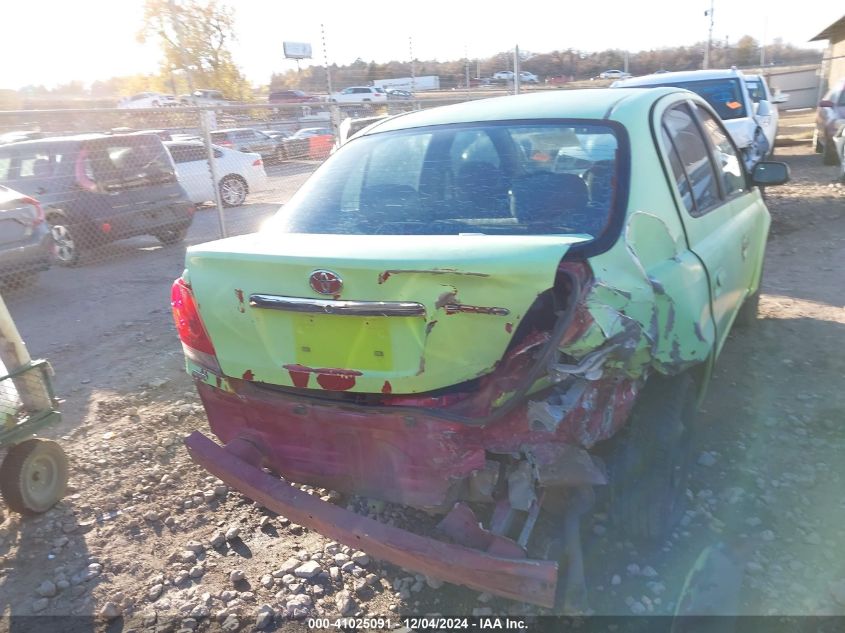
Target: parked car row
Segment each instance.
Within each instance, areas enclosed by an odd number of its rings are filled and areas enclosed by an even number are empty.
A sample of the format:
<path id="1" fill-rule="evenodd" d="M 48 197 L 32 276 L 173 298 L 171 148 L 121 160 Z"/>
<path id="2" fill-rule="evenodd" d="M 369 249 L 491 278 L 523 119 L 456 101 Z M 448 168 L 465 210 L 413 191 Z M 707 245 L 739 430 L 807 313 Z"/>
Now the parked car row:
<path id="1" fill-rule="evenodd" d="M 777 132 L 778 116 L 776 107 L 771 101 L 763 99 L 762 95 L 770 96 L 764 81 L 761 77 L 755 77 L 755 93 L 760 97 L 756 102 L 752 99 L 746 77 L 740 70 L 732 69 L 721 69 L 660 73 L 616 81 L 610 88 L 653 87 L 671 87 L 687 89 L 701 95 L 718 114 L 736 144 L 740 148 L 745 166 L 750 170 L 759 162 L 772 153 Z"/>

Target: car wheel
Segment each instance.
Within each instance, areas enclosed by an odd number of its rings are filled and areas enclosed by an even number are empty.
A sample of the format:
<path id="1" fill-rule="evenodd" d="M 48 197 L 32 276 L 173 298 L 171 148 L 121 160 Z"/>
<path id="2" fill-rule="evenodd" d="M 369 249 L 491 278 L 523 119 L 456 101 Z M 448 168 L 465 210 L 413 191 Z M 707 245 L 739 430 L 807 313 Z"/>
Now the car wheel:
<path id="1" fill-rule="evenodd" d="M 54 254 L 55 261 L 60 265 L 69 267 L 74 266 L 79 262 L 80 252 L 76 231 L 69 226 L 65 217 L 54 215 L 47 219 L 50 224 L 52 238 L 55 245 Z"/>
<path id="2" fill-rule="evenodd" d="M 228 175 L 222 179 L 219 186 L 222 201 L 224 207 L 236 207 L 242 205 L 247 195 L 247 187 L 246 183 L 240 176 L 234 175 Z"/>
<path id="3" fill-rule="evenodd" d="M 0 468 L 0 491 L 4 500 L 9 508 L 22 514 L 34 514 L 46 512 L 65 495 L 68 479 L 68 463 L 66 455 L 59 444 L 51 440 L 31 439 L 11 447 Z"/>
<path id="4" fill-rule="evenodd" d="M 187 233 L 187 227 L 182 228 L 172 228 L 156 232 L 154 235 L 163 245 L 172 245 L 183 241 Z"/>
<path id="5" fill-rule="evenodd" d="M 823 152 L 823 146 L 820 141 L 819 136 L 818 129 L 815 129 L 813 135 L 813 144 L 815 153 L 819 154 Z"/>
<path id="6" fill-rule="evenodd" d="M 694 380 L 686 373 L 672 378 L 655 373 L 648 381 L 635 404 L 628 424 L 614 440 L 608 462 L 610 485 L 611 519 L 633 539 L 652 542 L 664 540 L 683 513 L 692 461 L 693 418 L 695 403 Z"/>
<path id="7" fill-rule="evenodd" d="M 837 165 L 839 161 L 836 151 L 835 145 L 831 139 L 826 139 L 823 149 L 823 164 L 828 165 Z"/>

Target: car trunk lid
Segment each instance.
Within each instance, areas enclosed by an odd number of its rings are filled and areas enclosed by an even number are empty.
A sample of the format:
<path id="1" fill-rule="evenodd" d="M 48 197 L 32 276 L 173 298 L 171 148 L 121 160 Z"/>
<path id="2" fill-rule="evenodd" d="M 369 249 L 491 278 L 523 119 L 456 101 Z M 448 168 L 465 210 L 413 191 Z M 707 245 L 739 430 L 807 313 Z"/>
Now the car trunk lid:
<path id="1" fill-rule="evenodd" d="M 188 251 L 186 273 L 224 374 L 286 387 L 374 393 L 418 393 L 454 385 L 490 372 L 501 358 L 517 326 L 539 293 L 553 286 L 559 262 L 572 245 L 590 238 L 586 236 L 497 236 L 475 235 L 435 236 L 362 236 L 291 234 L 278 235 L 264 232 L 191 247 Z"/>

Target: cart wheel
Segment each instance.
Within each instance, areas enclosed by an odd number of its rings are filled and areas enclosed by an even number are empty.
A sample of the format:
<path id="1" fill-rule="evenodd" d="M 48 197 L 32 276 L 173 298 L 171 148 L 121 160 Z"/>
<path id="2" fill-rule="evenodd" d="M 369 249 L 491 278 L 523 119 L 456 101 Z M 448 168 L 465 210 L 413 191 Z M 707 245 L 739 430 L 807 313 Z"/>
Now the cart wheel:
<path id="1" fill-rule="evenodd" d="M 11 447 L 0 468 L 0 491 L 9 509 L 24 514 L 35 514 L 45 512 L 64 496 L 68 479 L 68 464 L 66 456 L 60 445 L 54 441 L 38 439 L 30 439 Z"/>

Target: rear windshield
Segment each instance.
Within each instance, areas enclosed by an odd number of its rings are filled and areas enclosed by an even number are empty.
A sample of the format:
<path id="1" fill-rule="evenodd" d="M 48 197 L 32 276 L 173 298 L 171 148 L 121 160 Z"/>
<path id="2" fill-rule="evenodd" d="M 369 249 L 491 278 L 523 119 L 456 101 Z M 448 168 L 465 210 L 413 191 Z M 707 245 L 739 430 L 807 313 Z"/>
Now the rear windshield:
<path id="1" fill-rule="evenodd" d="M 78 159 L 82 161 L 81 170 L 84 174 L 82 180 L 91 180 L 105 186 L 140 186 L 176 182 L 176 178 L 170 158 L 162 142 L 157 137 L 143 136 L 116 136 L 87 143 Z"/>
<path id="2" fill-rule="evenodd" d="M 620 159 L 619 142 L 612 127 L 601 124 L 545 123 L 541 124 L 495 124 L 433 127 L 370 135 L 354 140 L 336 152 L 274 217 L 267 230 L 301 233 L 452 235 L 463 233 L 506 234 L 587 234 L 597 238 L 607 226 L 614 203 Z"/>
<path id="3" fill-rule="evenodd" d="M 716 111 L 722 120 L 727 120 L 741 118 L 749 116 L 745 108 L 742 89 L 739 79 L 733 78 L 721 79 L 671 82 L 657 84 L 653 86 L 668 86 L 686 89 L 701 95 Z"/>

